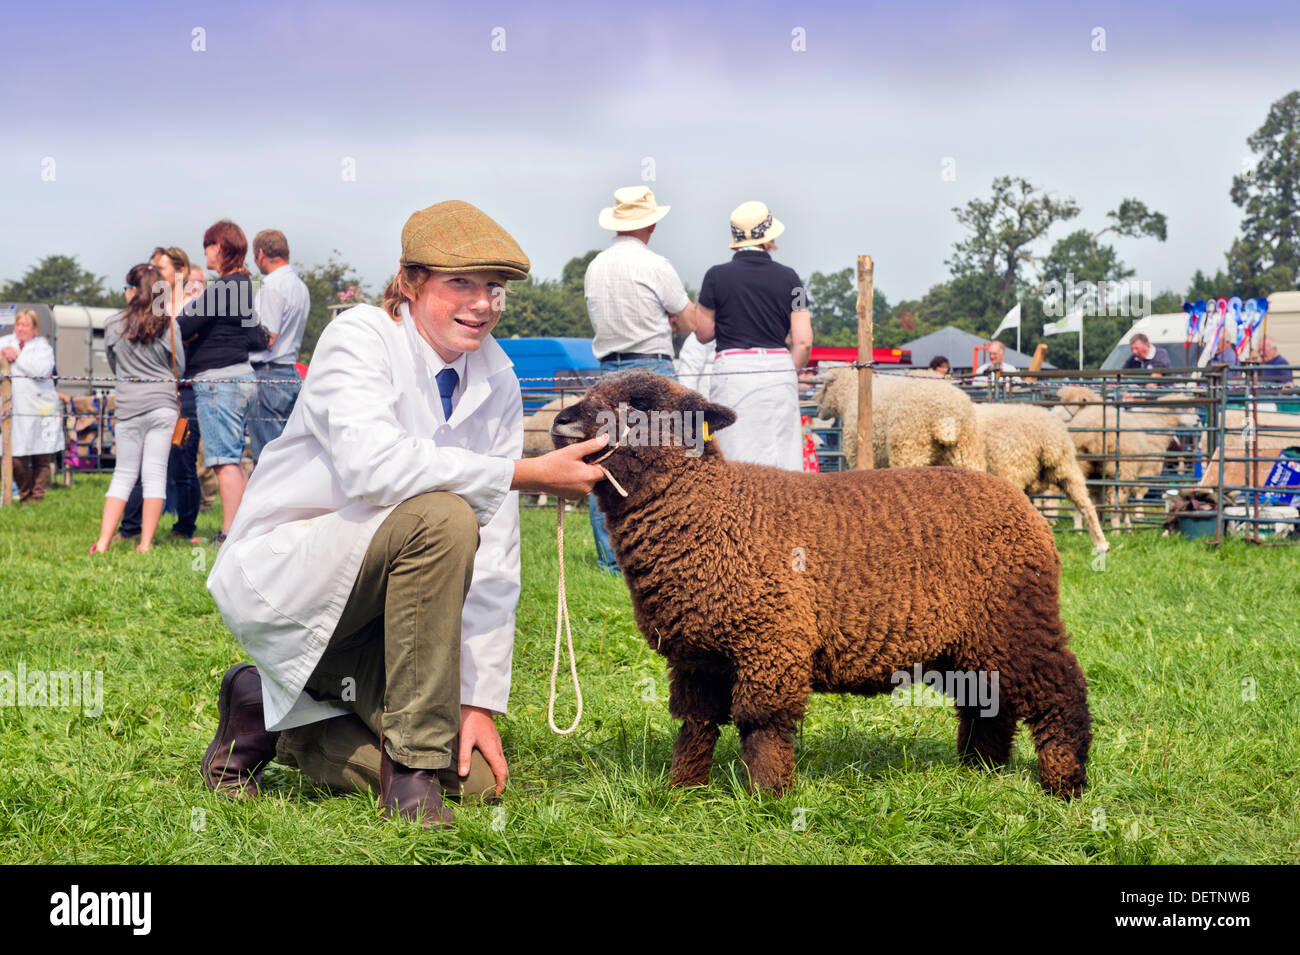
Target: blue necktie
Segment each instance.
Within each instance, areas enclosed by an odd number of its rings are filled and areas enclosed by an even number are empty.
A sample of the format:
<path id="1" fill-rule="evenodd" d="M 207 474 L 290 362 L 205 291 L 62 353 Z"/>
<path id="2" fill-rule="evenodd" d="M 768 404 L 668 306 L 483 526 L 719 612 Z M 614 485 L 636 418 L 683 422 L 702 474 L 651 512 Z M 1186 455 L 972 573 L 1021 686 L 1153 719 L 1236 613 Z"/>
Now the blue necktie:
<path id="1" fill-rule="evenodd" d="M 452 396 L 458 382 L 458 376 L 455 369 L 449 367 L 435 375 L 445 419 L 449 420 L 452 413 Z"/>

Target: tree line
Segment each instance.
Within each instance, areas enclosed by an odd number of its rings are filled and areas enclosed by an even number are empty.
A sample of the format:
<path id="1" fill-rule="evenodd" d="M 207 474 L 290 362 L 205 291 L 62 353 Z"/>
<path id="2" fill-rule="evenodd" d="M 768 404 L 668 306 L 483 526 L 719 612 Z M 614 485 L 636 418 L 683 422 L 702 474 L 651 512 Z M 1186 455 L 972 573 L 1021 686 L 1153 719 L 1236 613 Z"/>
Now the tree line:
<path id="1" fill-rule="evenodd" d="M 1244 213 L 1240 234 L 1225 254 L 1225 265 L 1210 275 L 1198 268 L 1183 292 L 1167 289 L 1151 296 L 1131 297 L 1119 307 L 1105 293 L 1139 277 L 1108 240 L 1120 236 L 1165 242 L 1168 230 L 1167 216 L 1128 196 L 1102 216 L 1086 216 L 1072 198 L 1058 197 L 1023 177 L 1003 176 L 994 180 L 989 194 L 952 210 L 966 233 L 945 262 L 950 275 L 919 299 L 890 302 L 882 290 L 875 289 L 873 305 L 875 346 L 892 348 L 950 324 L 987 338 L 1014 304 L 1022 306 L 1021 343 L 1027 353 L 1041 341 L 1048 343 L 1047 361 L 1062 367 L 1076 366 L 1078 343 L 1075 333 L 1043 337 L 1043 323 L 1061 318 L 1070 304 L 1085 307 L 1084 332 L 1084 365 L 1096 368 L 1136 316 L 1125 312 L 1130 301 L 1147 313 L 1178 312 L 1184 300 L 1258 296 L 1295 288 L 1300 271 L 1300 90 L 1273 103 L 1262 126 L 1246 140 L 1254 163 L 1232 178 L 1228 196 Z M 511 285 L 507 307 L 494 334 L 498 337 L 590 337 L 593 333 L 582 294 L 585 271 L 598 249 L 568 260 L 559 279 L 531 278 Z M 0 300 L 120 306 L 120 293 L 110 292 L 105 279 L 81 268 L 75 256 L 52 255 L 0 288 Z M 837 271 L 814 272 L 806 279 L 816 345 L 857 345 L 855 269 L 848 267 Z M 311 292 L 311 310 L 300 356 L 306 361 L 341 297 L 358 291 L 366 300 L 377 302 L 383 287 L 368 294 L 361 279 L 336 250 L 324 265 L 294 267 Z M 1077 220 L 1080 226 L 1041 252 L 1041 244 L 1054 225 Z M 1004 331 L 999 339 L 1014 346 L 1015 331 Z M 1060 289 L 1076 289 L 1074 300 L 1065 303 Z"/>

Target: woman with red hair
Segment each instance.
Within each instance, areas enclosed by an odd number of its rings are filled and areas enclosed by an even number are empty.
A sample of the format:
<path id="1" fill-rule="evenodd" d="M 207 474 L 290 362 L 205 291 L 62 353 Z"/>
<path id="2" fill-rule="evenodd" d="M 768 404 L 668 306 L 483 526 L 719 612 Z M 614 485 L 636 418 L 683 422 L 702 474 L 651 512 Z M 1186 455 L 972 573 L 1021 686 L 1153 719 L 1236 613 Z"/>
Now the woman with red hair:
<path id="1" fill-rule="evenodd" d="M 220 276 L 208 285 L 200 297 L 186 305 L 178 321 L 186 343 L 187 365 L 193 383 L 197 413 L 204 446 L 204 464 L 215 471 L 223 510 L 223 526 L 212 542 L 222 544 L 238 510 L 246 480 L 240 464 L 244 449 L 247 418 L 257 399 L 257 380 L 247 355 L 266 348 L 274 341 L 258 323 L 253 310 L 253 291 L 248 269 L 244 263 L 249 244 L 242 229 L 227 219 L 210 226 L 203 238 L 206 265 Z"/>

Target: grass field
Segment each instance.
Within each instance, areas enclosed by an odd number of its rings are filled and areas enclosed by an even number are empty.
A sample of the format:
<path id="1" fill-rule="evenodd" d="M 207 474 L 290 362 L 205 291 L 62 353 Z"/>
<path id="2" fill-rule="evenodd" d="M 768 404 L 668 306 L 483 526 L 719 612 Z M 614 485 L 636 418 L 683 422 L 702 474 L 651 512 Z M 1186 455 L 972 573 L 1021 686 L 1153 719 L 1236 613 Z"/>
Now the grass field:
<path id="1" fill-rule="evenodd" d="M 1040 791 L 1031 743 L 1022 727 L 1010 769 L 979 773 L 957 767 L 951 707 L 897 706 L 890 698 L 815 697 L 798 739 L 798 786 L 779 800 L 746 795 L 735 730 L 725 728 L 709 788 L 669 790 L 667 772 L 676 725 L 667 713 L 665 668 L 635 630 L 624 584 L 597 574 L 585 512 L 571 513 L 566 524 L 567 578 L 587 712 L 577 734 L 560 739 L 546 727 L 546 693 L 552 648 L 556 573 L 553 511 L 524 511 L 523 574 L 511 714 L 499 720 L 512 776 L 502 805 L 462 807 L 455 831 L 434 833 L 382 818 L 373 796 L 329 796 L 293 769 L 271 766 L 263 799 L 232 805 L 204 790 L 197 767 L 217 724 L 216 693 L 221 673 L 243 657 L 203 586 L 211 552 L 164 544 L 145 556 L 119 545 L 101 559 L 88 558 L 108 477 L 95 476 L 53 491 L 42 505 L 0 511 L 0 671 L 103 671 L 102 715 L 66 708 L 0 706 L 0 861 L 101 863 L 580 862 L 1212 863 L 1300 861 L 1300 640 L 1300 550 L 1230 543 L 1221 550 L 1151 532 L 1116 537 L 1104 572 L 1094 572 L 1086 537 L 1061 533 L 1063 614 L 1088 679 L 1095 738 L 1085 796 L 1068 804 Z M 566 726 L 573 699 L 564 693 L 556 721 Z M 219 518 L 205 513 L 199 531 L 212 534 Z"/>

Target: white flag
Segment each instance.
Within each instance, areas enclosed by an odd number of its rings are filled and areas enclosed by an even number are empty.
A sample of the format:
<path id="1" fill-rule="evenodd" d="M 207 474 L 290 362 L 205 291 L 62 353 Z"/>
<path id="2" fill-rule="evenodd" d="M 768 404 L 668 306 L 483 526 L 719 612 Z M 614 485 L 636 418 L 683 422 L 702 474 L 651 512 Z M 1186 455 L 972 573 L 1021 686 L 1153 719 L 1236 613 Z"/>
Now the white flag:
<path id="1" fill-rule="evenodd" d="M 1009 329 L 1019 329 L 1021 321 L 1021 307 L 1018 302 L 1007 314 L 994 332 L 991 337 L 994 338 L 1003 331 Z"/>
<path id="2" fill-rule="evenodd" d="M 1065 333 L 1081 333 L 1082 327 L 1083 311 L 1079 307 L 1068 313 L 1063 319 L 1055 323 L 1048 323 L 1043 326 L 1043 335 L 1047 336 Z"/>

